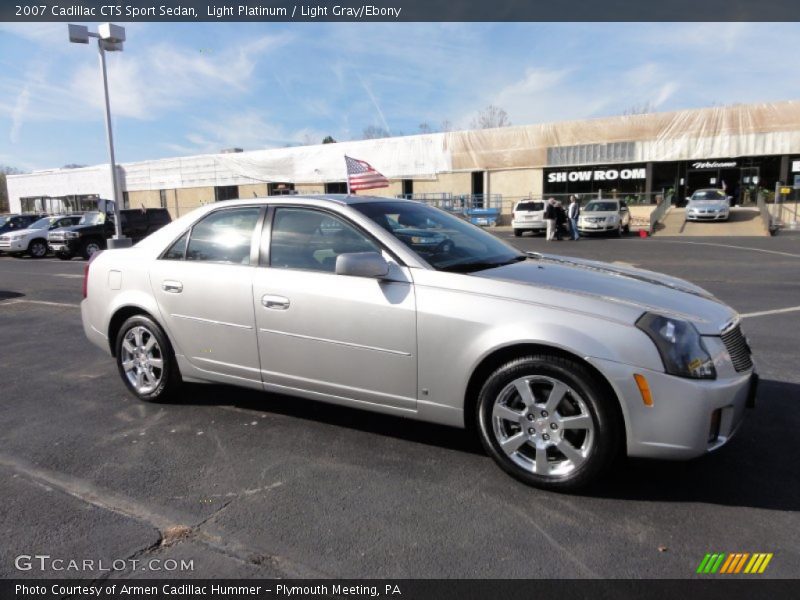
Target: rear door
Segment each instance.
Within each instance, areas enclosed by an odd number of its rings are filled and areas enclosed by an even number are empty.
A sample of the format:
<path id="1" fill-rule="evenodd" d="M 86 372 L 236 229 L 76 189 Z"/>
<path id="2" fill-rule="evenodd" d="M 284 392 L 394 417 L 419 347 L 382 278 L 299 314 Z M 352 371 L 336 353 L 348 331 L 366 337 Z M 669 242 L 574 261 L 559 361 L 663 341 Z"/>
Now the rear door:
<path id="1" fill-rule="evenodd" d="M 264 208 L 257 205 L 221 209 L 210 213 L 183 234 L 153 266 L 150 273 L 151 286 L 164 322 L 176 344 L 176 351 L 198 369 L 230 378 L 239 383 L 250 382 L 260 387 L 261 381 L 253 308 L 253 276 L 258 255 L 253 242 L 256 230 L 263 221 Z"/>

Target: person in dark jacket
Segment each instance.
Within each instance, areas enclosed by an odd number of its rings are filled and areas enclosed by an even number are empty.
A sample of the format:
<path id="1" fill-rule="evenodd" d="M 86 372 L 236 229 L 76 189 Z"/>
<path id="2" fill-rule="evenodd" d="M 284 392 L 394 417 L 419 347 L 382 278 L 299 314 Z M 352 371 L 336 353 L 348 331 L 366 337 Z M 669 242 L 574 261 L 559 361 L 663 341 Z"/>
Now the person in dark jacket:
<path id="1" fill-rule="evenodd" d="M 556 218 L 557 214 L 556 209 L 556 202 L 554 198 L 549 198 L 545 205 L 545 208 L 543 217 L 546 223 L 547 228 L 546 231 L 546 240 L 551 241 L 555 239 L 556 227 Z"/>
<path id="2" fill-rule="evenodd" d="M 561 241 L 566 233 L 567 214 L 560 202 L 556 202 L 555 208 L 556 212 L 555 221 L 556 228 L 555 232 L 556 240 Z"/>

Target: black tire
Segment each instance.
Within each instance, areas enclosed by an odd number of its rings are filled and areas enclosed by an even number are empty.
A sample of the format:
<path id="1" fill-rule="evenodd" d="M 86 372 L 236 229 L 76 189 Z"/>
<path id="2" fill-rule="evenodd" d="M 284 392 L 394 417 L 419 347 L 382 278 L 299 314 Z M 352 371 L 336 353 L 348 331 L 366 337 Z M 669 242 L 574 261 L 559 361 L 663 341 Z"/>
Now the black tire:
<path id="1" fill-rule="evenodd" d="M 626 235 L 628 235 L 630 231 L 630 224 L 626 224 L 623 228 L 623 233 Z"/>
<path id="2" fill-rule="evenodd" d="M 72 256 L 73 255 L 61 253 L 56 253 L 56 255 L 60 260 L 64 260 L 66 261 L 71 260 Z"/>
<path id="3" fill-rule="evenodd" d="M 171 345 L 166 335 L 158 324 L 145 315 L 136 315 L 127 319 L 120 328 L 115 341 L 116 359 L 117 367 L 124 384 L 133 395 L 144 401 L 157 403 L 166 402 L 174 398 L 182 384 L 182 380 Z M 153 352 L 154 358 L 161 361 L 160 375 L 157 382 L 152 389 L 138 390 L 129 376 L 125 363 L 130 354 L 123 346 L 129 333 L 134 334 L 137 329 L 144 330 L 155 339 L 158 352 Z M 143 335 L 142 339 L 146 345 L 150 337 Z M 152 368 L 150 372 L 158 375 L 158 368 Z"/>
<path id="4" fill-rule="evenodd" d="M 48 250 L 47 242 L 43 240 L 39 239 L 35 239 L 30 242 L 27 250 L 27 254 L 33 258 L 37 259 L 46 257 Z"/>
<path id="5" fill-rule="evenodd" d="M 606 385 L 582 363 L 565 357 L 543 353 L 518 358 L 500 366 L 488 377 L 479 394 L 476 406 L 478 431 L 484 448 L 503 470 L 522 482 L 536 487 L 557 491 L 575 491 L 586 486 L 599 477 L 610 467 L 620 450 L 624 436 L 624 429 L 616 399 L 610 394 Z M 497 421 L 492 413 L 506 393 L 520 404 L 522 397 L 513 384 L 522 378 L 533 378 L 526 386 L 537 386 L 531 398 L 535 398 L 537 393 L 542 397 L 551 381 L 565 385 L 567 390 L 552 415 L 542 411 L 545 404 L 538 399 L 520 414 L 520 426 L 509 420 Z M 515 433 L 522 434 L 525 440 L 512 455 L 502 449 L 497 436 L 516 437 Z M 571 415 L 591 419 L 591 430 L 572 429 L 564 425 Z M 574 450 L 574 444 L 580 442 L 580 458 L 571 459 L 559 449 L 566 440 Z M 546 473 L 534 473 L 539 452 L 535 443 L 545 444 L 544 457 Z M 530 461 L 531 467 L 526 469 L 520 462 L 526 465 Z"/>
<path id="6" fill-rule="evenodd" d="M 98 240 L 94 239 L 89 239 L 82 245 L 81 250 L 81 255 L 84 260 L 89 260 L 92 256 L 94 254 L 104 249 L 104 244 Z"/>
<path id="7" fill-rule="evenodd" d="M 519 229 L 514 229 L 514 236 L 517 237 L 521 237 L 523 233 L 523 231 Z"/>

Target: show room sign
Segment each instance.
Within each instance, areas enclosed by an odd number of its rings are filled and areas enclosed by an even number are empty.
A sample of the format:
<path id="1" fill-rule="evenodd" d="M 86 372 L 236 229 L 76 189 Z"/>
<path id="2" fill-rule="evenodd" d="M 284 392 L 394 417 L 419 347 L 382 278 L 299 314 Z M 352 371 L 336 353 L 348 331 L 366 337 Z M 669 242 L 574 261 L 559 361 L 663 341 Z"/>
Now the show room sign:
<path id="1" fill-rule="evenodd" d="M 553 183 L 587 181 L 606 181 L 629 180 L 646 179 L 646 168 L 625 168 L 623 169 L 602 169 L 553 172 L 548 174 L 548 183 Z"/>

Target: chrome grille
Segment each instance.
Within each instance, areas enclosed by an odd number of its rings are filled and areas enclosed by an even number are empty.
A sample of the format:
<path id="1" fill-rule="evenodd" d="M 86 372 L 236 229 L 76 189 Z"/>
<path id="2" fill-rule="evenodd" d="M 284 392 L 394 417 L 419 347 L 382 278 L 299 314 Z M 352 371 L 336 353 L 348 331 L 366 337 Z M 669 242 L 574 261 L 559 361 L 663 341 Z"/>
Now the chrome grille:
<path id="1" fill-rule="evenodd" d="M 48 234 L 48 240 L 51 241 L 64 241 L 65 237 L 63 232 L 52 232 Z"/>
<path id="2" fill-rule="evenodd" d="M 721 335 L 722 340 L 729 354 L 734 367 L 737 372 L 745 371 L 751 368 L 753 364 L 751 358 L 751 351 L 744 336 L 741 331 L 740 325 L 737 323 L 733 328 Z"/>

